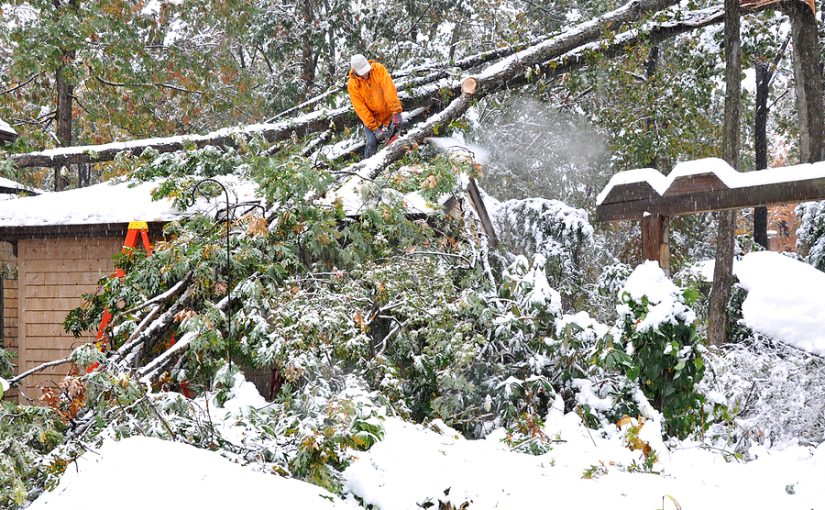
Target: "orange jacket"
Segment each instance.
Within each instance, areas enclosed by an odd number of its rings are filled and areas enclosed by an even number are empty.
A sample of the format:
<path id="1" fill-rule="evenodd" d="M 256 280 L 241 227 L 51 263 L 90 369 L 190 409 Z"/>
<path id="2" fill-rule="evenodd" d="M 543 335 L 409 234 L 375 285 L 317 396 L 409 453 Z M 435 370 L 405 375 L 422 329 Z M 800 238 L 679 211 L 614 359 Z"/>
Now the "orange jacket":
<path id="1" fill-rule="evenodd" d="M 392 114 L 401 113 L 403 109 L 397 94 L 396 88 L 389 73 L 383 65 L 370 59 L 371 69 L 368 80 L 357 75 L 354 71 L 350 71 L 347 86 L 350 98 L 356 113 L 366 126 L 373 131 L 390 122 Z"/>

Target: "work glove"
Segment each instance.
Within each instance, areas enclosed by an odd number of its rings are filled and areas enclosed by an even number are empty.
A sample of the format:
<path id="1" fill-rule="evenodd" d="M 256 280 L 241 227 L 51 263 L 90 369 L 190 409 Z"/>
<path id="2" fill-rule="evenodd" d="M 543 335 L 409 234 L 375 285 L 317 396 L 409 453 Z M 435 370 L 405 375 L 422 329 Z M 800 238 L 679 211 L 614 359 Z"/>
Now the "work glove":
<path id="1" fill-rule="evenodd" d="M 385 141 L 388 137 L 390 133 L 389 129 L 385 127 L 380 127 L 374 131 L 374 133 L 376 140 L 380 143 Z"/>

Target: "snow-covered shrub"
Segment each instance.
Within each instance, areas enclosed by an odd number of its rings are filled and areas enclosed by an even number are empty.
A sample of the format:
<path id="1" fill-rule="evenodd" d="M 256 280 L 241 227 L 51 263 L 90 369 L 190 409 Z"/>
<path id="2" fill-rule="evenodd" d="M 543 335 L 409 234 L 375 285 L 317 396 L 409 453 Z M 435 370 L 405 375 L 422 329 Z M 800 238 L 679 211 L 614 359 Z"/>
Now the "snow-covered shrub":
<path id="1" fill-rule="evenodd" d="M 530 259 L 536 255 L 541 255 L 546 262 L 545 271 L 550 284 L 561 292 L 568 304 L 578 292 L 584 273 L 582 258 L 587 250 L 593 246 L 593 229 L 588 220 L 586 211 L 568 206 L 561 201 L 538 198 L 531 198 L 522 200 L 511 200 L 501 203 L 495 211 L 494 220 L 496 231 L 504 248 L 514 255 L 522 255 Z"/>
<path id="2" fill-rule="evenodd" d="M 755 334 L 748 340 L 712 349 L 704 356 L 710 370 L 702 385 L 702 391 L 727 405 L 730 412 L 733 426 L 724 423 L 713 427 L 710 432 L 721 437 L 735 453 L 747 454 L 752 445 L 770 446 L 797 440 L 808 445 L 817 445 L 825 439 L 825 359 Z"/>
<path id="3" fill-rule="evenodd" d="M 614 322 L 616 315 L 616 307 L 620 302 L 620 292 L 633 269 L 631 266 L 619 261 L 615 261 L 599 269 L 599 275 L 595 285 L 595 292 L 590 293 L 591 313 L 600 320 L 608 322 Z"/>
<path id="4" fill-rule="evenodd" d="M 664 414 L 666 430 L 669 435 L 683 437 L 698 429 L 703 423 L 702 414 L 704 398 L 695 388 L 704 376 L 704 363 L 702 355 L 705 350 L 696 330 L 694 313 L 689 306 L 696 293 L 693 289 L 679 289 L 665 275 L 656 262 L 648 261 L 637 267 L 628 279 L 621 295 L 622 304 L 618 308 L 623 327 L 622 344 L 624 352 L 629 358 L 625 360 L 624 369 L 629 379 L 636 382 L 655 408 Z"/>
<path id="5" fill-rule="evenodd" d="M 797 245 L 801 253 L 806 253 L 805 261 L 822 271 L 825 271 L 825 201 L 803 203 L 797 206 L 796 213 L 802 223 L 797 230 Z"/>

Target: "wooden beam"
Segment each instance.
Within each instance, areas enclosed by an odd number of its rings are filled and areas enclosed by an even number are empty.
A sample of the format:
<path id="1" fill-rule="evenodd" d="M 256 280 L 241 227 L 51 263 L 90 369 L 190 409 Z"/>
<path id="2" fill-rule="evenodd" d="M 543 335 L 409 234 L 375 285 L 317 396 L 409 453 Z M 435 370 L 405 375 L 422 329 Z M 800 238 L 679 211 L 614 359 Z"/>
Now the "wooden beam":
<path id="1" fill-rule="evenodd" d="M 821 200 L 825 199 L 825 176 L 803 180 L 765 184 L 729 189 L 716 189 L 708 191 L 695 191 L 686 193 L 620 203 L 604 203 L 598 206 L 596 212 L 596 222 L 604 222 L 630 220 L 642 220 L 647 214 L 654 215 L 674 216 L 721 210 L 759 207 L 794 202 Z"/>
<path id="2" fill-rule="evenodd" d="M 652 260 L 657 261 L 662 269 L 668 272 L 670 263 L 669 248 L 669 221 L 668 217 L 661 215 L 649 215 L 641 219 L 642 241 L 642 253 L 645 260 Z"/>
<path id="3" fill-rule="evenodd" d="M 470 178 L 467 190 L 471 200 L 472 201 L 491 246 L 496 247 L 498 243 L 496 232 L 481 195 L 476 182 L 474 178 Z"/>

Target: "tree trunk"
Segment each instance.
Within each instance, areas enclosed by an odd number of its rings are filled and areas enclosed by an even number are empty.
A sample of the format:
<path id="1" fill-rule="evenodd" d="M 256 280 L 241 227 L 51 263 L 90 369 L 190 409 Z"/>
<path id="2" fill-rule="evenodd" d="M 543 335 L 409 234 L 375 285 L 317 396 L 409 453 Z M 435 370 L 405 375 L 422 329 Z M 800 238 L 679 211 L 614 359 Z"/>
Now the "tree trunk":
<path id="1" fill-rule="evenodd" d="M 789 2 L 784 4 L 783 9 L 789 16 L 792 28 L 791 32 L 793 44 L 794 70 L 797 108 L 799 112 L 800 148 L 800 163 L 810 163 L 825 160 L 825 134 L 823 126 L 825 119 L 823 102 L 822 75 L 817 21 L 810 7 L 802 2 Z"/>
<path id="2" fill-rule="evenodd" d="M 56 133 L 58 141 L 61 147 L 72 147 L 72 126 L 73 122 L 72 113 L 74 87 L 67 75 L 67 66 L 71 64 L 75 56 L 74 50 L 64 49 L 61 53 L 61 61 L 57 69 L 55 77 L 57 102 L 56 113 Z M 62 191 L 65 187 L 65 181 L 61 172 L 63 164 L 55 164 L 54 169 L 54 191 Z M 65 7 L 61 5 L 59 0 L 54 0 L 58 16 L 62 15 L 61 11 L 65 9 L 77 10 L 77 0 L 69 0 Z"/>
<path id="3" fill-rule="evenodd" d="M 755 169 L 760 170 L 768 168 L 767 123 L 769 113 L 768 106 L 769 87 L 771 74 L 768 62 L 759 61 L 755 64 L 756 86 L 755 142 Z M 767 207 L 756 207 L 754 211 L 754 217 L 753 238 L 756 243 L 768 250 L 767 223 Z"/>
<path id="4" fill-rule="evenodd" d="M 72 107 L 73 85 L 65 78 L 65 67 L 61 66 L 56 73 L 56 86 L 57 98 L 56 121 L 56 132 L 59 143 L 63 147 L 68 147 L 72 146 Z M 64 180 L 61 174 L 62 164 L 59 164 L 54 167 L 54 191 L 60 191 L 64 189 Z M 71 58 L 68 54 L 64 54 L 64 61 Z"/>
<path id="5" fill-rule="evenodd" d="M 510 85 L 527 83 L 526 70 L 538 66 L 549 75 L 559 75 L 587 64 L 593 53 L 602 50 L 610 57 L 625 54 L 628 47 L 643 41 L 654 40 L 658 42 L 680 34 L 719 22 L 718 13 L 705 10 L 684 14 L 688 19 L 649 25 L 648 31 L 630 30 L 608 43 L 596 39 L 615 27 L 636 20 L 642 15 L 678 3 L 678 0 L 634 0 L 609 13 L 571 28 L 567 31 L 546 39 L 511 56 L 492 69 L 493 65 L 487 67 L 488 72 L 479 74 L 479 85 L 485 88 L 483 95 Z M 261 136 L 272 142 L 288 139 L 293 133 L 308 134 L 325 131 L 333 123 L 338 131 L 357 122 L 349 105 L 334 110 L 318 109 L 300 118 L 282 120 L 274 124 L 259 124 L 236 130 L 224 129 L 205 135 L 192 135 L 121 142 L 76 148 L 72 151 L 58 151 L 48 150 L 10 156 L 11 160 L 19 167 L 51 166 L 58 164 L 111 161 L 118 153 L 127 151 L 137 156 L 149 147 L 161 152 L 174 152 L 192 144 L 199 147 L 209 145 L 234 147 L 236 136 Z M 432 83 L 398 93 L 407 111 L 423 105 L 432 105 L 447 92 L 456 96 L 460 94 L 460 81 L 454 80 L 447 85 Z M 433 74 L 439 75 L 447 71 L 440 69 Z"/>
<path id="6" fill-rule="evenodd" d="M 301 17 L 305 27 L 305 31 L 301 53 L 301 79 L 304 83 L 304 100 L 309 97 L 314 85 L 317 61 L 313 45 L 315 39 L 313 36 L 313 13 L 311 0 L 301 0 Z"/>
<path id="7" fill-rule="evenodd" d="M 723 137 L 723 146 L 724 158 L 734 169 L 738 169 L 738 162 L 740 149 L 739 130 L 741 79 L 739 0 L 725 0 L 725 40 L 726 76 L 725 115 Z M 714 278 L 709 309 L 708 342 L 713 345 L 721 345 L 726 341 L 727 307 L 730 298 L 732 282 L 732 268 L 734 252 L 736 210 L 720 211 L 718 229 Z"/>
<path id="8" fill-rule="evenodd" d="M 646 65 L 646 77 L 649 85 L 655 76 L 659 60 L 660 50 L 658 44 L 651 47 Z M 655 152 L 651 156 L 650 162 L 648 164 L 650 168 L 657 169 L 659 168 L 658 158 Z M 649 133 L 655 130 L 655 122 L 652 117 L 648 117 L 646 121 L 646 128 Z"/>

